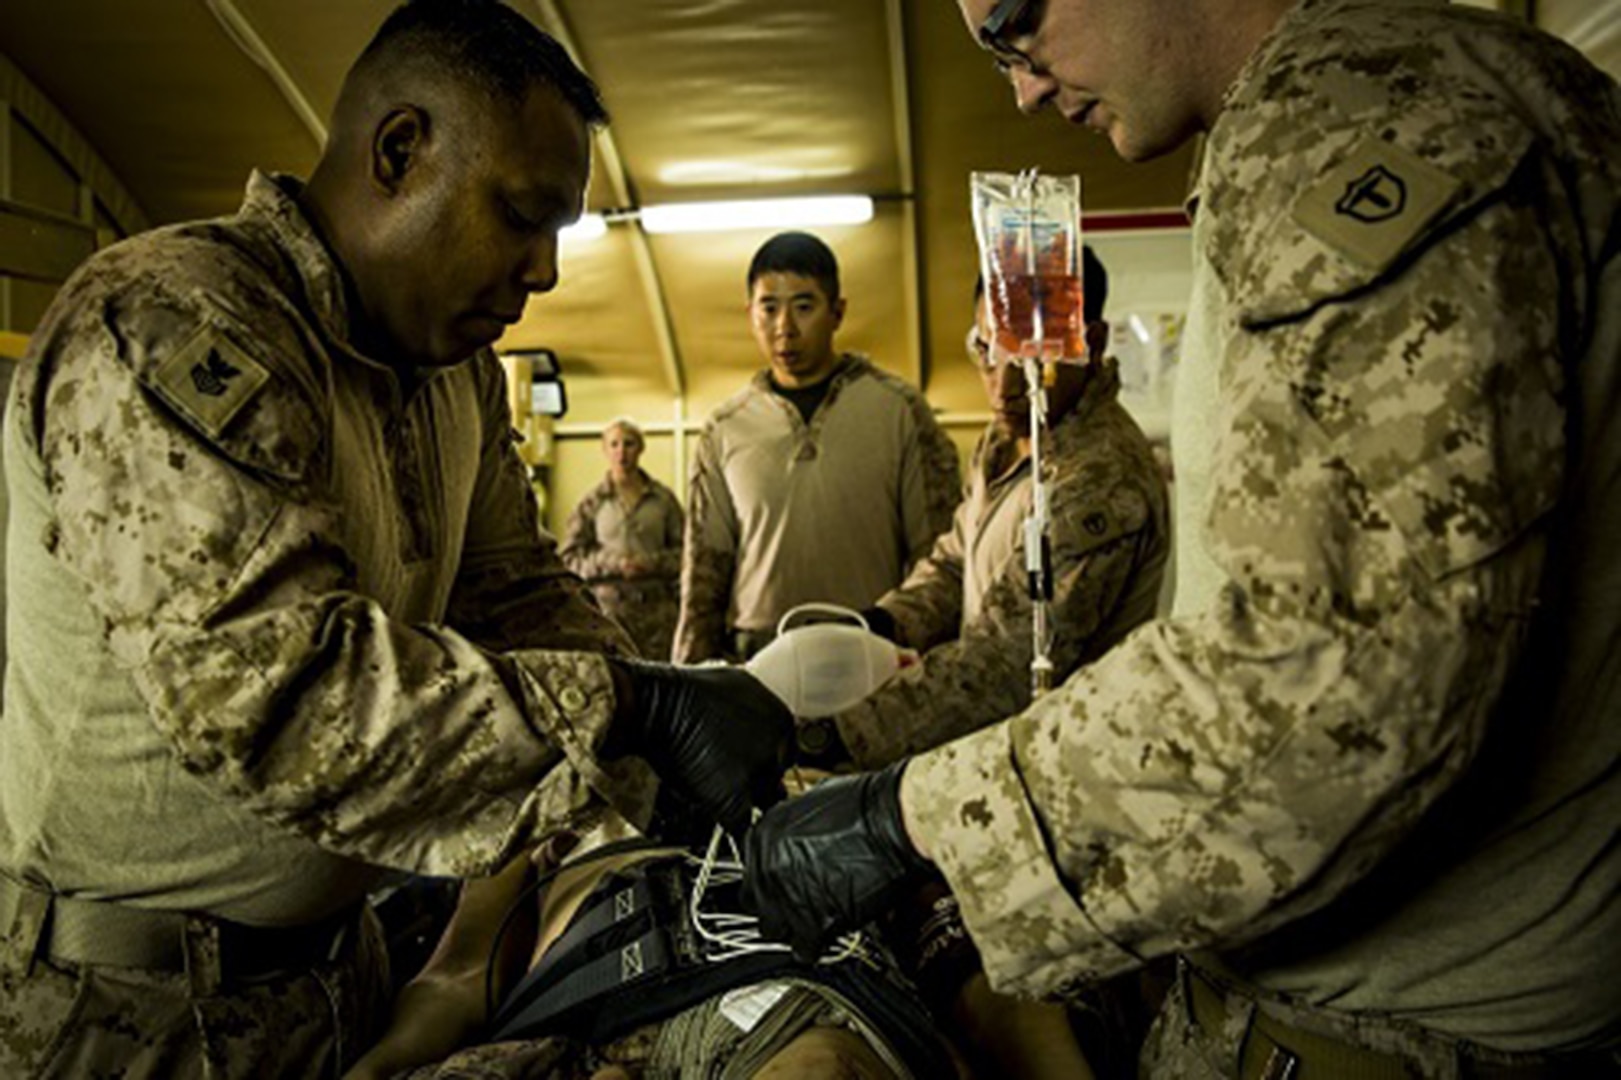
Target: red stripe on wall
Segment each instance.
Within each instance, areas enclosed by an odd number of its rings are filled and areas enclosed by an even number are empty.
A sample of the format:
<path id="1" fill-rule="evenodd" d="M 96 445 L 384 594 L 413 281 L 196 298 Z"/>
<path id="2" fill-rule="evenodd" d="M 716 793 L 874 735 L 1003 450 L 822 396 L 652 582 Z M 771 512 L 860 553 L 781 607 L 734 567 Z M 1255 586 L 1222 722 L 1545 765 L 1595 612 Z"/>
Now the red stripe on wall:
<path id="1" fill-rule="evenodd" d="M 1164 229 L 1186 229 L 1191 224 L 1186 214 L 1180 208 L 1154 211 L 1083 213 L 1082 220 L 1083 231 L 1109 232 L 1113 231 Z"/>

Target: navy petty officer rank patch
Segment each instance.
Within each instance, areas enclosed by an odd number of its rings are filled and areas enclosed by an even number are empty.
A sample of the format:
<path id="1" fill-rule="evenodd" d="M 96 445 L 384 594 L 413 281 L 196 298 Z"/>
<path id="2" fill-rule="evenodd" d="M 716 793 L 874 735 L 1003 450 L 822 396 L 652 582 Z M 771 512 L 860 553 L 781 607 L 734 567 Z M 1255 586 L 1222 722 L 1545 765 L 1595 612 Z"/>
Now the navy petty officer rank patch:
<path id="1" fill-rule="evenodd" d="M 269 379 L 269 372 L 215 328 L 205 326 L 180 349 L 160 365 L 153 380 L 157 389 L 169 403 L 211 436 L 217 438 L 233 418 Z"/>

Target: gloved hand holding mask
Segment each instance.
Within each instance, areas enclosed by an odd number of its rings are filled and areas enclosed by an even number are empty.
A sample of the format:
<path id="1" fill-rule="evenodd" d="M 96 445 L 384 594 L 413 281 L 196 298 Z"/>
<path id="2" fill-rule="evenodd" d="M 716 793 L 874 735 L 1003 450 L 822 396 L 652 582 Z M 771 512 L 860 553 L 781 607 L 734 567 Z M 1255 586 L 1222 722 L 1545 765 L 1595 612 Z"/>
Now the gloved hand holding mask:
<path id="1" fill-rule="evenodd" d="M 748 672 L 724 667 L 687 668 L 627 660 L 613 660 L 627 697 L 604 756 L 627 753 L 644 757 L 662 781 L 653 830 L 664 838 L 689 842 L 704 839 L 717 821 L 736 837 L 748 829 L 754 807 L 767 808 L 784 797 L 781 776 L 788 763 L 793 742 L 793 718 L 777 697 Z"/>

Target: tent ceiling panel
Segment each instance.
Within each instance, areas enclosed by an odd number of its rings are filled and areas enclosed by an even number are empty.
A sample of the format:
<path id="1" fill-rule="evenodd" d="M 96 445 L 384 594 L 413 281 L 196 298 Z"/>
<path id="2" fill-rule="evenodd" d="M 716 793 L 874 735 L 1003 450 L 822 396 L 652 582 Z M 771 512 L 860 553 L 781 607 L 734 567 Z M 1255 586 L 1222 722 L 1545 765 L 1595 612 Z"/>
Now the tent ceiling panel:
<path id="1" fill-rule="evenodd" d="M 870 0 L 819 0 L 813 3 L 762 5 L 744 0 L 643 0 L 634 4 L 575 0 L 561 7 L 576 36 L 588 68 L 604 88 L 620 147 L 641 203 L 812 193 L 892 193 L 899 187 L 898 148 L 892 120 L 884 5 Z"/>
<path id="2" fill-rule="evenodd" d="M 155 223 L 226 213 L 239 204 L 246 179 L 252 167 L 307 173 L 316 156 L 316 146 L 264 72 L 243 58 L 203 3 L 168 0 L 64 0 L 50 3 L 27 0 L 0 4 L 0 47 L 94 145 Z"/>
<path id="3" fill-rule="evenodd" d="M 309 101 L 324 123 L 329 117 L 347 69 L 395 5 L 395 0 L 344 0 L 339 4 L 326 0 L 224 0 L 237 8 Z M 199 5 L 205 0 L 188 0 Z"/>

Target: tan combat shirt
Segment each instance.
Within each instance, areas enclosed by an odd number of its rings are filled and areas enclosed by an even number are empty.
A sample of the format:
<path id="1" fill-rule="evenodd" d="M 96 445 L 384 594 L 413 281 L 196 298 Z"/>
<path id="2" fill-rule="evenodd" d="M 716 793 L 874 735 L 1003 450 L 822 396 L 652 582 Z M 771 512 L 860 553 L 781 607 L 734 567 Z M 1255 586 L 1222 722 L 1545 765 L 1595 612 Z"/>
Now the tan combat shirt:
<path id="1" fill-rule="evenodd" d="M 858 766 L 873 768 L 938 745 L 1023 710 L 1031 701 L 1032 607 L 1028 593 L 1023 527 L 1030 510 L 1033 486 L 1030 459 L 992 425 L 974 450 L 966 494 L 951 527 L 901 585 L 878 601 L 894 618 L 900 643 L 927 652 L 871 698 L 836 719 L 840 735 Z M 1044 458 L 1051 521 L 1049 531 L 1054 589 L 1050 612 L 1055 683 L 1104 652 L 1133 628 L 1153 616 L 1169 547 L 1165 484 L 1146 437 L 1118 401 L 1119 377 L 1112 361 L 1093 368 L 1077 405 L 1047 434 Z"/>
<path id="2" fill-rule="evenodd" d="M 918 390 L 859 356 L 847 355 L 831 378 L 829 391 L 807 424 L 793 404 L 771 390 L 767 372 L 759 372 L 748 387 L 718 408 L 705 425 L 692 464 L 682 582 L 682 611 L 674 648 L 677 661 L 694 662 L 722 656 L 730 629 L 772 630 L 781 616 L 795 605 L 816 600 L 861 609 L 901 582 L 909 566 L 927 553 L 935 538 L 948 527 L 961 490 L 956 452 Z"/>
<path id="3" fill-rule="evenodd" d="M 158 908 L 200 910 L 256 923 L 299 923 L 354 901 L 381 865 L 434 874 L 477 874 L 590 808 L 592 789 L 645 811 L 648 772 L 627 760 L 607 772 L 594 761 L 615 701 L 602 650 L 628 647 L 541 535 L 525 475 L 512 448 L 502 368 L 489 351 L 455 367 L 422 372 L 413 387 L 349 345 L 349 316 L 341 272 L 295 203 L 295 182 L 254 175 L 238 216 L 151 232 L 99 253 L 68 282 L 33 338 L 6 412 L 12 650 L 0 747 L 0 869 L 78 895 Z"/>
<path id="4" fill-rule="evenodd" d="M 1613 1038 L 1621 1006 L 1616 950 L 1621 938 L 1621 726 L 1616 721 L 1621 605 L 1621 240 L 1621 95 L 1572 49 L 1509 19 L 1433 4 L 1304 0 L 1249 60 L 1210 135 L 1198 211 L 1206 267 L 1221 277 L 1232 332 L 1218 358 L 1220 417 L 1205 540 L 1228 580 L 1208 612 L 1149 624 L 1020 716 L 913 760 L 906 777 L 917 829 L 950 880 L 995 985 L 1029 993 L 1059 992 L 1174 950 L 1216 946 L 1256 981 L 1346 1010 L 1375 1010 L 1506 1050 L 1558 1049 Z"/>

